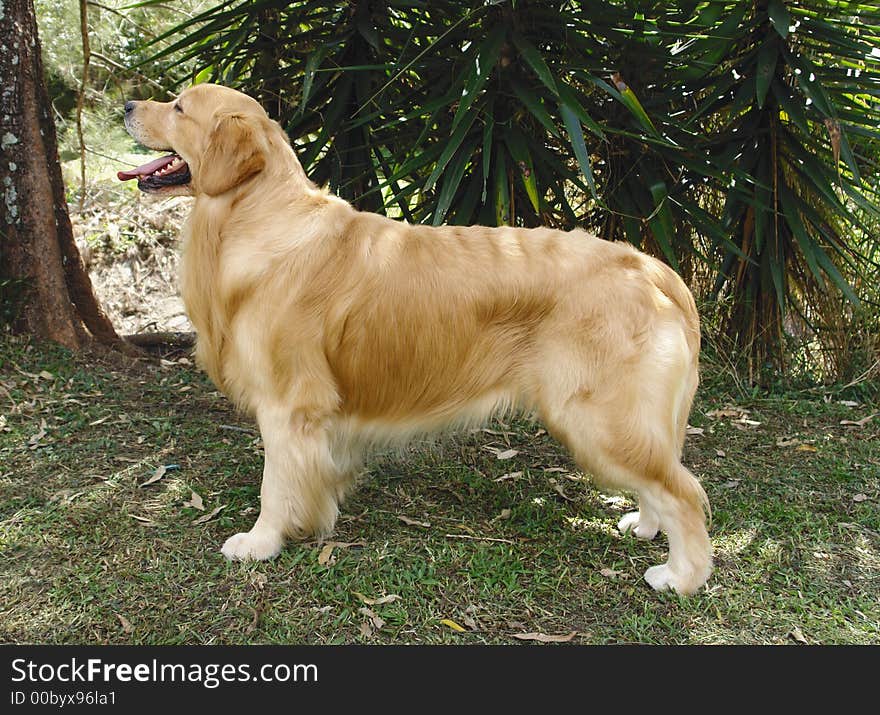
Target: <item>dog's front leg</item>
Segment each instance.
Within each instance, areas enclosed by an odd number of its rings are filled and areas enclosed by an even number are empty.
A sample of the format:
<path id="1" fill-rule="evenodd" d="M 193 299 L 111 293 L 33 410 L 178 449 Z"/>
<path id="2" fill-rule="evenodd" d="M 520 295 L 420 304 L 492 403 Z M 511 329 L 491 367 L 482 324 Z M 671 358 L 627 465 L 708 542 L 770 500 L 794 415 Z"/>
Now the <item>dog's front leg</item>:
<path id="1" fill-rule="evenodd" d="M 276 557 L 289 537 L 300 538 L 312 535 L 324 536 L 332 532 L 338 512 L 338 497 L 343 474 L 335 462 L 330 447 L 328 419 L 305 412 L 277 407 L 258 409 L 257 418 L 264 444 L 265 461 L 261 491 L 261 508 L 259 516 L 251 531 L 239 533 L 227 539 L 221 551 L 230 560 L 261 560 Z"/>

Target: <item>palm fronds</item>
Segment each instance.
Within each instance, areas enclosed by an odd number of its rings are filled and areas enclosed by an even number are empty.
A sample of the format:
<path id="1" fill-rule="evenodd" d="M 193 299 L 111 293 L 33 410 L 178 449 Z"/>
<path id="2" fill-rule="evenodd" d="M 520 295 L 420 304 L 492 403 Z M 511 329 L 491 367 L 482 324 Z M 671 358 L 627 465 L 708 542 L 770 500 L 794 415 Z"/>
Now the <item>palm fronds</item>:
<path id="1" fill-rule="evenodd" d="M 431 0 L 352 0 L 342 3 L 225 0 L 155 41 L 161 47 L 148 61 L 164 62 L 169 76 L 196 62 L 195 72 L 177 77 L 178 82 L 213 80 L 237 86 L 256 95 L 289 132 L 310 175 L 362 208 L 388 212 L 413 222 L 588 226 L 605 238 L 629 240 L 707 284 L 706 294 L 727 305 L 723 329 L 756 363 L 781 356 L 787 319 L 819 324 L 829 291 L 857 304 L 859 278 L 877 242 L 872 230 L 880 215 L 876 167 L 880 156 L 880 14 L 875 3 L 768 0 L 683 0 L 667 3 L 615 0 L 602 3 L 524 0 Z"/>

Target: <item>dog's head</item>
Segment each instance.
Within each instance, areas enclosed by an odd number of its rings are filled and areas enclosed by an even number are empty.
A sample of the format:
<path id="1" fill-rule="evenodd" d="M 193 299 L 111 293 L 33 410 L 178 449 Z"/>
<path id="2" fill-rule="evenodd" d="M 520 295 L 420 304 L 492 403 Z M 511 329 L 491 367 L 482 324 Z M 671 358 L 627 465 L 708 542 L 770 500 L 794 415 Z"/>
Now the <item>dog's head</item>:
<path id="1" fill-rule="evenodd" d="M 140 144 L 169 154 L 131 170 L 117 172 L 120 180 L 137 179 L 140 190 L 151 193 L 219 196 L 235 188 L 264 170 L 268 158 L 270 133 L 280 130 L 255 100 L 233 89 L 211 84 L 200 84 L 183 91 L 176 100 L 166 103 L 151 101 L 130 101 L 125 104 L 125 127 Z"/>

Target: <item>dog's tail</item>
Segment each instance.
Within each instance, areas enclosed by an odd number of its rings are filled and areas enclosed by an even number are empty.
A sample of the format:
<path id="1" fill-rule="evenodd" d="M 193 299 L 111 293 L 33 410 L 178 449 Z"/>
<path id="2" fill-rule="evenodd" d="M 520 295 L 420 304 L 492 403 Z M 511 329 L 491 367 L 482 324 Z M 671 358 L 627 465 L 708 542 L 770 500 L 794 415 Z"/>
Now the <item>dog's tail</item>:
<path id="1" fill-rule="evenodd" d="M 655 270 L 651 272 L 654 285 L 660 291 L 677 307 L 680 312 L 688 345 L 692 358 L 696 365 L 698 361 L 700 349 L 700 320 L 695 301 L 692 293 L 679 275 L 666 264 L 655 260 Z"/>

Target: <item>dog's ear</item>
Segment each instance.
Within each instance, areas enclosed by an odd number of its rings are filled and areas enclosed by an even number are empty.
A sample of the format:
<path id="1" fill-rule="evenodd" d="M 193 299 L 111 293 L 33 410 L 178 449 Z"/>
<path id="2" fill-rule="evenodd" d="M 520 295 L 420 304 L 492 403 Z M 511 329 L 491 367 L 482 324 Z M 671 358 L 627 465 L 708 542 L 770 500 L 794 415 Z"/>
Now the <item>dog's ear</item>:
<path id="1" fill-rule="evenodd" d="M 201 163 L 197 179 L 197 187 L 201 192 L 214 196 L 225 193 L 262 170 L 266 163 L 266 143 L 257 121 L 246 115 L 235 113 L 222 113 L 217 115 Z"/>

